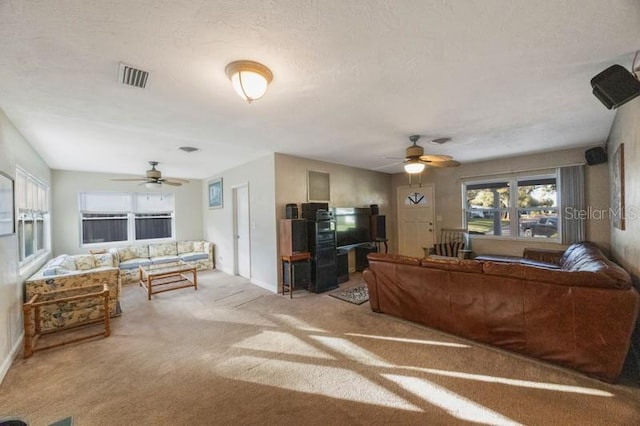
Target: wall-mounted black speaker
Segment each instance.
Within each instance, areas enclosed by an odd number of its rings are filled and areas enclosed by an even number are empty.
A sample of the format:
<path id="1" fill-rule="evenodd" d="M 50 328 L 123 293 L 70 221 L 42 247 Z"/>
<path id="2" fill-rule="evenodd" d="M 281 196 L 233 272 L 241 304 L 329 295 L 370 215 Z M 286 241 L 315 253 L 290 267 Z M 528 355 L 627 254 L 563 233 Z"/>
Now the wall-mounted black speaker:
<path id="1" fill-rule="evenodd" d="M 588 165 L 595 165 L 605 163 L 607 160 L 607 154 L 604 149 L 600 147 L 595 147 L 597 148 L 592 148 L 585 151 L 585 159 Z"/>
<path id="2" fill-rule="evenodd" d="M 617 108 L 627 102 L 640 95 L 640 83 L 633 74 L 620 65 L 615 64 L 606 69 L 591 79 L 591 85 L 593 89 L 593 93 L 608 109 Z"/>

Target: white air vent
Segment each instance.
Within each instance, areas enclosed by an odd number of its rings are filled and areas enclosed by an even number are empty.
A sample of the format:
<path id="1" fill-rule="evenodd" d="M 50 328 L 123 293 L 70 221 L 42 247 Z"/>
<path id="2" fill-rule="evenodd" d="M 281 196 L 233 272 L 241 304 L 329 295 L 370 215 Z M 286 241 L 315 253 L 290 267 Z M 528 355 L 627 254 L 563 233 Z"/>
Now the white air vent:
<path id="1" fill-rule="evenodd" d="M 147 81 L 149 73 L 145 71 L 131 67 L 131 66 L 121 63 L 120 62 L 119 69 L 119 82 L 122 84 L 128 85 L 141 88 L 145 88 Z"/>

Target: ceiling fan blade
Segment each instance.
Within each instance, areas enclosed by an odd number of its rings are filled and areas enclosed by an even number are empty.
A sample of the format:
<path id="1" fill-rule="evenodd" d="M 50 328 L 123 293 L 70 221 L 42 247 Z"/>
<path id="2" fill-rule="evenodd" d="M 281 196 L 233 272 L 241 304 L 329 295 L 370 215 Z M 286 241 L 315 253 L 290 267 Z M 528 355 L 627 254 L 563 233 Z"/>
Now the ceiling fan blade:
<path id="1" fill-rule="evenodd" d="M 453 157 L 452 157 L 448 155 L 423 155 L 419 157 L 421 161 L 429 162 L 442 161 L 446 161 L 453 160 Z"/>
<path id="2" fill-rule="evenodd" d="M 429 168 L 430 167 L 437 167 L 441 168 L 448 167 L 456 167 L 461 165 L 461 163 L 457 161 L 453 160 L 447 160 L 445 161 L 433 161 L 428 163 Z"/>
<path id="3" fill-rule="evenodd" d="M 163 180 L 163 181 L 160 183 L 165 184 L 172 186 L 180 186 L 183 184 L 179 182 L 175 182 Z"/>
<path id="4" fill-rule="evenodd" d="M 111 181 L 145 181 L 148 179 L 146 178 L 112 178 Z"/>
<path id="5" fill-rule="evenodd" d="M 186 179 L 179 178 L 175 178 L 171 177 L 172 178 L 163 178 L 162 180 L 164 181 L 169 180 L 175 182 L 190 183 L 190 181 Z"/>

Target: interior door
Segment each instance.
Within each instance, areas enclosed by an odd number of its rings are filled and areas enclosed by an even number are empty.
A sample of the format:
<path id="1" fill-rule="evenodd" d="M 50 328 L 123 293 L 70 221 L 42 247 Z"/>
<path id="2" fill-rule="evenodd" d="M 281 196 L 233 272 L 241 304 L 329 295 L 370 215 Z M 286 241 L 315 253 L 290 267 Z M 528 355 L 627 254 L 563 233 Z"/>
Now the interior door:
<path id="1" fill-rule="evenodd" d="M 399 253 L 407 256 L 424 257 L 424 251 L 423 247 L 428 247 L 433 245 L 435 241 L 435 228 L 434 217 L 435 207 L 433 198 L 434 190 L 432 185 L 424 185 L 420 187 L 401 187 L 397 189 L 398 211 L 398 241 Z"/>
<path id="2" fill-rule="evenodd" d="M 250 240 L 249 193 L 248 184 L 233 188 L 233 194 L 235 218 L 234 222 L 235 248 L 235 274 L 247 278 L 251 278 L 251 263 Z"/>

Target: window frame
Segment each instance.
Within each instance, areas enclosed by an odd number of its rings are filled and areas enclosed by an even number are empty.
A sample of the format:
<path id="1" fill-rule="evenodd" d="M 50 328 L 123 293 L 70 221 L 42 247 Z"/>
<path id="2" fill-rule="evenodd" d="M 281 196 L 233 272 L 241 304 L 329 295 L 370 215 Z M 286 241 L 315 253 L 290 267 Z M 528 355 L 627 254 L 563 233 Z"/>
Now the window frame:
<path id="1" fill-rule="evenodd" d="M 115 247 L 143 243 L 157 243 L 175 241 L 176 230 L 175 211 L 175 193 L 171 192 L 159 194 L 154 193 L 130 192 L 89 191 L 78 193 L 79 237 L 79 244 L 81 248 L 104 247 Z M 114 220 L 121 220 L 125 218 L 127 222 L 126 231 L 126 240 L 84 243 L 84 231 L 83 224 L 86 219 L 84 214 L 110 214 L 119 215 L 119 217 L 114 217 Z M 162 214 L 169 217 L 171 222 L 170 227 L 171 234 L 169 237 L 137 239 L 136 234 L 136 219 L 137 215 L 152 214 Z M 127 211 L 114 210 L 112 211 L 89 211 L 83 210 L 83 204 L 82 197 L 88 194 L 119 194 L 128 196 Z M 159 195 L 162 197 L 171 197 L 171 211 L 166 209 L 155 211 L 138 211 L 136 200 L 138 196 L 148 196 L 151 195 Z"/>
<path id="2" fill-rule="evenodd" d="M 19 270 L 22 270 L 50 252 L 50 227 L 49 198 L 50 190 L 48 185 L 19 166 L 16 166 L 15 197 L 15 226 L 17 239 L 18 261 Z M 31 242 L 31 252 L 27 254 L 26 227 L 27 222 L 32 222 Z M 42 233 L 38 232 L 41 225 Z"/>
<path id="3" fill-rule="evenodd" d="M 468 218 L 468 214 L 472 210 L 467 208 L 467 186 L 472 186 L 485 184 L 489 185 L 502 182 L 506 182 L 509 188 L 509 207 L 499 211 L 508 211 L 509 215 L 509 235 L 503 235 L 497 236 L 491 235 L 470 233 L 470 238 L 505 240 L 524 241 L 530 242 L 534 241 L 560 243 L 562 234 L 562 221 L 560 220 L 562 196 L 560 189 L 559 169 L 550 172 L 535 172 L 535 171 L 497 176 L 477 177 L 463 181 L 461 185 L 462 203 L 462 222 L 465 229 L 469 228 Z M 518 207 L 518 190 L 520 182 L 535 180 L 539 179 L 554 179 L 556 186 L 556 206 L 545 209 L 537 207 Z M 520 235 L 520 212 L 524 210 L 556 210 L 557 237 L 548 237 L 543 240 L 534 236 L 529 237 Z M 486 209 L 493 211 L 497 209 Z"/>

